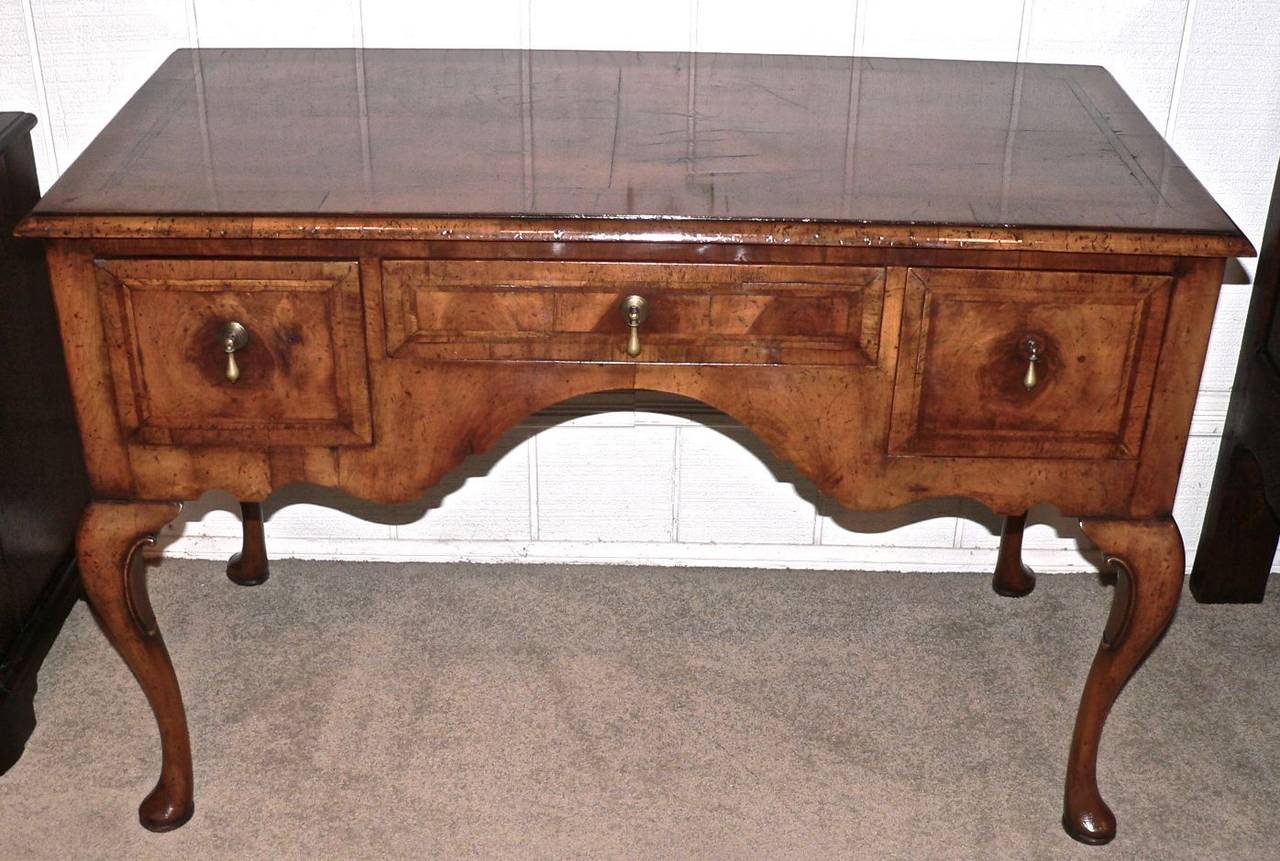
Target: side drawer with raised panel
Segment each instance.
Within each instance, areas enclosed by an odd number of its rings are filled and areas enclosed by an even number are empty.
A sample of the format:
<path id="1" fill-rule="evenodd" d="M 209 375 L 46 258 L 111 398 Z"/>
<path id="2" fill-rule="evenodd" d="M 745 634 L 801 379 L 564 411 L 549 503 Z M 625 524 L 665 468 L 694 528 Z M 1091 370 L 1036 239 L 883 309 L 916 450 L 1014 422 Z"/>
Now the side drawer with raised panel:
<path id="1" fill-rule="evenodd" d="M 95 262 L 117 404 L 122 426 L 139 442 L 161 444 L 314 445 L 360 445 L 372 442 L 368 376 L 358 264 L 353 261 L 287 261 L 170 259 L 100 259 Z"/>
<path id="2" fill-rule="evenodd" d="M 1090 272 L 915 268 L 909 270 L 890 442 L 891 454 L 1136 459 L 1141 444 L 1173 281 L 1164 275 Z"/>
<path id="3" fill-rule="evenodd" d="M 463 360 L 492 359 L 517 360 L 680 362 L 740 364 L 875 365 L 878 359 L 885 270 L 875 267 L 700 264 L 661 264 L 423 260 L 386 260 L 380 267 L 389 356 Z M 627 296 L 643 296 L 648 313 L 637 329 L 639 353 L 627 354 L 629 327 L 619 305 Z"/>

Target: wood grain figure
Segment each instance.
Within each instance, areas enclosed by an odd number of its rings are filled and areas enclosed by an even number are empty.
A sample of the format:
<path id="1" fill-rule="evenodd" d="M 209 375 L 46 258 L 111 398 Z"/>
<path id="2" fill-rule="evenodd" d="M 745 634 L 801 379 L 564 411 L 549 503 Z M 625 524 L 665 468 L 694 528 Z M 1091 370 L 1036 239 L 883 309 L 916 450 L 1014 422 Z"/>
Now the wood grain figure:
<path id="1" fill-rule="evenodd" d="M 1104 723 L 1120 691 L 1167 630 L 1180 599 L 1185 571 L 1184 551 L 1181 536 L 1172 519 L 1143 521 L 1086 520 L 1081 523 L 1084 533 L 1103 549 L 1107 565 L 1115 572 L 1116 580 L 1112 607 L 1088 676 L 1077 715 L 1068 762 L 1063 821 L 1068 833 L 1082 842 L 1096 844 L 1108 843 L 1116 834 L 1116 818 L 1102 798 L 1097 785 L 1096 760 Z"/>
<path id="2" fill-rule="evenodd" d="M 148 597 L 142 546 L 154 541 L 155 532 L 177 516 L 181 506 L 175 503 L 92 502 L 86 509 L 77 536 L 78 560 L 88 602 L 105 635 L 136 677 L 153 711 L 160 734 L 162 762 L 158 783 L 142 802 L 138 812 L 143 827 L 160 832 L 176 829 L 189 820 L 194 811 L 192 761 L 185 712 L 178 683 Z"/>
<path id="3" fill-rule="evenodd" d="M 166 760 L 160 787 L 144 804 L 144 825 L 175 828 L 190 811 L 191 780 L 180 698 L 158 632 L 136 604 L 142 588 L 121 573 L 138 538 L 172 516 L 168 503 L 219 488 L 244 501 L 245 547 L 227 571 L 236 583 L 260 582 L 268 573 L 259 504 L 284 485 L 308 481 L 376 502 L 410 501 L 531 414 L 578 395 L 647 389 L 695 398 L 735 418 L 833 500 L 852 509 L 881 510 L 933 497 L 968 496 L 1007 518 L 994 587 L 1003 594 L 1026 594 L 1035 581 L 1019 560 L 1025 512 L 1043 502 L 1080 518 L 1122 573 L 1114 610 L 1084 693 L 1068 766 L 1065 827 L 1079 841 L 1106 842 L 1116 829 L 1094 781 L 1098 737 L 1115 695 L 1169 622 L 1181 576 L 1181 543 L 1170 515 L 1224 264 L 1252 247 L 1107 73 L 1097 67 L 820 57 L 577 52 L 209 49 L 174 53 L 103 131 L 19 228 L 45 241 L 94 497 L 80 549 L 104 627 L 147 691 L 161 727 Z"/>

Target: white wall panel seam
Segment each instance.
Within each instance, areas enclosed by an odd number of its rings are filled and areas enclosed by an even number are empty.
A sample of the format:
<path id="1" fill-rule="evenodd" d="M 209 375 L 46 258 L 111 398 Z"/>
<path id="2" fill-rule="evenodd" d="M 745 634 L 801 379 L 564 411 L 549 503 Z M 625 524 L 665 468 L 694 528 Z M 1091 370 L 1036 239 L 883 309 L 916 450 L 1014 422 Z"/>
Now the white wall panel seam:
<path id="1" fill-rule="evenodd" d="M 680 533 L 680 501 L 683 471 L 681 466 L 682 452 L 683 428 L 677 427 L 673 434 L 673 466 L 670 490 L 671 498 L 671 533 L 673 541 L 678 544 L 682 541 Z"/>
<path id="2" fill-rule="evenodd" d="M 43 70 L 43 61 L 40 53 L 32 0 L 21 0 L 25 27 L 26 29 L 33 74 L 39 102 L 44 111 L 43 121 L 46 125 L 47 135 L 50 145 L 50 153 L 53 160 L 56 174 L 60 175 L 62 171 L 62 161 L 56 137 L 53 133 L 49 98 Z M 53 181 L 49 178 L 46 182 Z"/>
<path id="3" fill-rule="evenodd" d="M 1189 54 L 1197 0 L 1187 0 L 1185 7 L 1183 28 L 1180 43 L 1178 57 L 1163 135 L 1166 140 L 1171 140 L 1176 124 L 1183 80 Z"/>
<path id="4" fill-rule="evenodd" d="M 666 542 L 556 541 L 528 542 L 492 540 L 469 541 L 448 539 L 387 541 L 373 539 L 268 537 L 269 544 L 280 550 L 281 558 L 349 560 L 572 564 L 656 565 L 678 567 L 707 564 L 765 568 L 858 571 L 913 571 L 933 570 L 989 572 L 995 564 L 997 550 L 991 546 L 941 550 L 902 545 L 890 547 L 836 545 L 820 548 L 800 547 L 794 556 L 781 558 L 760 553 L 775 545 L 703 543 L 675 545 Z M 188 536 L 161 549 L 146 550 L 148 558 L 160 555 L 221 561 L 239 548 L 239 538 L 220 536 Z M 1024 561 L 1044 574 L 1098 569 L 1072 548 L 1025 548 Z"/>
<path id="5" fill-rule="evenodd" d="M 186 17 L 187 21 L 188 37 L 189 43 L 192 48 L 198 49 L 200 45 L 198 22 L 198 18 L 196 10 L 196 0 L 186 0 L 185 4 L 187 13 Z"/>
<path id="6" fill-rule="evenodd" d="M 859 56 L 863 54 L 865 49 L 865 27 L 867 8 L 867 0 L 855 0 L 854 30 L 853 39 L 854 56 Z"/>
<path id="7" fill-rule="evenodd" d="M 853 8 L 853 14 L 850 27 L 849 40 L 849 50 L 850 56 L 857 56 L 858 10 L 861 4 L 861 0 L 851 0 Z"/>
<path id="8" fill-rule="evenodd" d="M 529 436 L 527 465 L 529 486 L 529 532 L 531 540 L 536 541 L 540 540 L 540 508 L 539 504 L 540 494 L 540 484 L 538 462 L 538 435 L 536 431 Z"/>
<path id="9" fill-rule="evenodd" d="M 1032 20 L 1035 0 L 1023 0 L 1022 13 L 1020 25 L 1018 45 L 1016 57 L 1016 62 L 1022 62 L 1027 58 L 1032 29 Z"/>

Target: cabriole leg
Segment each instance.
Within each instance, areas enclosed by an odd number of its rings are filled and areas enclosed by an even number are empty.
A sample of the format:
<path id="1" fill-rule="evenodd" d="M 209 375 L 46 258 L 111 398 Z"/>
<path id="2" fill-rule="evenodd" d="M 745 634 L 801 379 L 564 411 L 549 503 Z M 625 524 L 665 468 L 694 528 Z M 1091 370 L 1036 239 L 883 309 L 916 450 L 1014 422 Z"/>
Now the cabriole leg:
<path id="1" fill-rule="evenodd" d="M 1036 581 L 1033 571 L 1023 564 L 1021 557 L 1023 531 L 1025 526 L 1026 516 L 1025 511 L 1022 515 L 1004 517 L 997 563 L 991 588 L 998 594 L 1007 597 L 1022 597 L 1028 595 L 1034 589 Z"/>
<path id="2" fill-rule="evenodd" d="M 181 506 L 176 503 L 91 503 L 82 518 L 77 538 L 78 563 L 88 602 L 104 633 L 137 679 L 154 713 L 160 735 L 162 763 L 159 781 L 139 806 L 140 823 L 151 831 L 170 831 L 189 821 L 194 809 L 192 768 L 189 739 L 183 701 L 167 649 L 161 636 L 148 597 L 141 548 L 154 540 L 154 533 L 177 516 Z"/>
<path id="3" fill-rule="evenodd" d="M 1116 818 L 1101 797 L 1096 782 L 1097 753 L 1104 723 L 1120 691 L 1169 626 L 1181 595 L 1185 563 L 1182 539 L 1173 520 L 1141 521 L 1084 520 L 1081 528 L 1105 552 L 1107 565 L 1116 572 L 1115 594 L 1101 643 L 1089 671 L 1078 712 L 1069 755 L 1064 804 L 1064 826 L 1070 836 L 1089 845 L 1109 842 L 1116 834 Z"/>
<path id="4" fill-rule="evenodd" d="M 241 502 L 243 528 L 242 549 L 230 558 L 226 570 L 228 578 L 234 583 L 245 586 L 259 585 L 269 578 L 269 570 L 266 552 L 261 504 L 254 502 Z"/>

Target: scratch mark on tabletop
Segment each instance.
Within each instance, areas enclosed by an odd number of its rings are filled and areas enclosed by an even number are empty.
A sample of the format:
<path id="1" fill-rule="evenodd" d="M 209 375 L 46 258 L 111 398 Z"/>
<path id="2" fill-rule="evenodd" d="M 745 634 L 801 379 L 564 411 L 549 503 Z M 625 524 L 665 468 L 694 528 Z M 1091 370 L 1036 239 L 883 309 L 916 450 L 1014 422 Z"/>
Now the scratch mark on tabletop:
<path id="1" fill-rule="evenodd" d="M 790 104 L 805 110 L 809 110 L 808 105 L 788 97 L 760 83 L 756 83 L 756 87 L 781 101 L 785 103 Z"/>
<path id="2" fill-rule="evenodd" d="M 615 107 L 614 122 L 607 187 L 612 187 L 612 183 L 616 158 L 616 154 L 621 116 L 622 69 L 619 67 L 614 100 Z"/>

